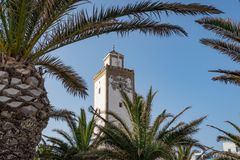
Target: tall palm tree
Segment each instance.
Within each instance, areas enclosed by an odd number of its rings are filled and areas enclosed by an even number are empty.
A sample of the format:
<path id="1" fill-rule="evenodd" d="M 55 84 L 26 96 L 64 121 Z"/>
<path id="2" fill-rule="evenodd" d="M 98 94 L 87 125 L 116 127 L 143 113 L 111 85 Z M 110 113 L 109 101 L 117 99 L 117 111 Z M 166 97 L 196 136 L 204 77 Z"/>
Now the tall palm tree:
<path id="1" fill-rule="evenodd" d="M 70 130 L 70 133 L 60 129 L 54 129 L 53 131 L 60 135 L 63 139 L 55 137 L 53 137 L 45 136 L 50 144 L 45 143 L 44 147 L 48 150 L 50 150 L 50 152 L 39 152 L 39 153 L 38 157 L 41 158 L 51 160 L 68 160 L 83 159 L 84 153 L 88 152 L 92 149 L 96 147 L 97 138 L 93 139 L 95 124 L 96 126 L 96 117 L 93 115 L 90 120 L 91 121 L 87 122 L 86 114 L 84 109 L 81 109 L 80 117 L 74 118 L 70 118 L 66 119 L 67 124 Z"/>
<path id="2" fill-rule="evenodd" d="M 235 144 L 236 146 L 236 147 L 240 148 L 240 127 L 232 122 L 228 121 L 225 122 L 230 125 L 236 132 L 236 134 L 231 133 L 223 130 L 219 128 L 214 126 L 209 126 L 223 133 L 224 134 L 217 137 L 217 141 L 224 142 L 231 142 Z M 231 152 L 227 152 L 213 151 L 212 155 L 217 158 L 214 159 L 217 160 L 239 160 L 240 158 L 240 154 L 238 153 Z"/>
<path id="3" fill-rule="evenodd" d="M 128 116 L 130 117 L 131 123 L 129 128 L 127 123 L 115 114 L 110 112 L 108 114 L 113 117 L 113 121 L 107 121 L 101 118 L 100 114 L 96 113 L 104 122 L 105 125 L 97 125 L 102 134 L 99 139 L 99 145 L 103 147 L 90 154 L 94 155 L 98 155 L 102 159 L 106 160 L 110 159 L 119 160 L 157 160 L 155 159 L 173 160 L 175 156 L 175 147 L 181 145 L 194 144 L 198 145 L 198 141 L 192 138 L 192 135 L 198 131 L 198 127 L 204 119 L 204 117 L 193 121 L 189 123 L 182 123 L 184 122 L 177 123 L 176 119 L 184 113 L 188 108 L 187 108 L 177 115 L 173 116 L 165 111 L 159 114 L 155 120 L 151 124 L 151 115 L 152 103 L 155 93 L 153 93 L 151 88 L 145 100 L 142 96 L 135 95 L 132 102 L 124 92 L 123 94 L 123 103 L 128 112 Z"/>
<path id="4" fill-rule="evenodd" d="M 46 72 L 60 80 L 69 93 L 75 96 L 85 97 L 87 94 L 87 89 L 84 81 L 70 66 L 66 66 L 60 59 L 49 55 L 53 51 L 60 48 L 78 41 L 85 40 L 92 37 L 114 32 L 123 35 L 133 31 L 137 30 L 145 34 L 150 34 L 160 36 L 169 36 L 174 34 L 186 36 L 188 34 L 179 26 L 166 23 L 160 23 L 157 18 L 163 13 L 173 13 L 182 15 L 216 14 L 222 12 L 211 6 L 195 4 L 167 3 L 148 1 L 125 5 L 105 8 L 94 7 L 88 10 L 83 6 L 90 0 L 0 0 L 0 93 L 1 91 L 0 102 L 1 107 L 0 114 L 0 128 L 1 132 L 0 141 L 0 159 L 9 160 L 17 159 L 30 160 L 34 158 L 35 149 L 41 138 L 42 131 L 47 125 L 51 110 L 44 84 L 43 76 Z"/>
<path id="5" fill-rule="evenodd" d="M 220 38 L 221 39 L 213 39 L 205 38 L 200 40 L 202 44 L 203 44 L 219 51 L 219 52 L 228 56 L 234 61 L 238 63 L 240 62 L 240 23 L 236 23 L 231 20 L 232 19 L 212 18 L 203 18 L 203 19 L 196 21 L 200 24 L 206 29 L 211 31 L 217 34 Z M 226 70 L 218 69 L 220 70 L 212 70 L 209 72 L 214 72 L 221 73 L 221 75 L 213 78 L 214 81 L 221 81 L 227 83 L 231 83 L 236 85 L 240 85 L 240 71 L 238 70 L 234 71 Z"/>

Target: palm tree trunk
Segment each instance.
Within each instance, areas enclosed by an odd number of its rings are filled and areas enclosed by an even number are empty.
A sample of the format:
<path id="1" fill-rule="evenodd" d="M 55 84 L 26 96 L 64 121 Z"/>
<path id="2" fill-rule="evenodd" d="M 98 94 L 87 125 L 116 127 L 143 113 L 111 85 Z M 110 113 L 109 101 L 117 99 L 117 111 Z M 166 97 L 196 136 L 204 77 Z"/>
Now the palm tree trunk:
<path id="1" fill-rule="evenodd" d="M 50 107 L 46 92 L 44 86 L 44 80 L 42 77 L 41 73 L 39 73 L 33 65 L 19 63 L 12 59 L 4 63 L 0 63 L 0 160 L 33 160 L 35 153 L 35 149 L 41 139 L 41 135 L 42 131 L 47 125 L 49 117 Z"/>

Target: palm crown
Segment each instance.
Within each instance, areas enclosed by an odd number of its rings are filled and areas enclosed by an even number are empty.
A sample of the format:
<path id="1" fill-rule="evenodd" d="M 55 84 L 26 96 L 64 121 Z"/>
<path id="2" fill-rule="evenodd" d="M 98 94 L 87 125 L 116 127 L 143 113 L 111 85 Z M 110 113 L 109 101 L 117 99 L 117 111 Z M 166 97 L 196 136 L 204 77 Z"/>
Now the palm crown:
<path id="1" fill-rule="evenodd" d="M 166 3 L 146 1 L 147 2 L 139 2 L 135 4 L 131 4 L 120 7 L 99 8 L 95 7 L 91 10 L 84 9 L 83 5 L 90 1 L 84 0 L 0 0 L 0 51 L 2 55 L 2 62 L 10 57 L 23 63 L 29 63 L 42 66 L 52 75 L 61 81 L 70 93 L 74 95 L 83 97 L 87 95 L 87 90 L 86 85 L 82 78 L 70 67 L 63 64 L 59 58 L 51 57 L 47 54 L 52 51 L 72 43 L 96 36 L 112 32 L 116 32 L 122 35 L 132 31 L 137 30 L 145 34 L 151 34 L 161 36 L 168 36 L 173 34 L 184 35 L 188 34 L 179 26 L 170 24 L 160 23 L 154 19 L 164 13 L 168 14 L 173 13 L 183 15 L 212 14 L 222 13 L 213 7 L 204 5 L 196 4 Z M 77 9 L 77 13 L 72 11 Z"/>
<path id="2" fill-rule="evenodd" d="M 123 92 L 123 101 L 124 105 L 128 112 L 131 122 L 131 127 L 122 119 L 115 114 L 117 113 L 108 112 L 109 115 L 112 116 L 114 121 L 112 122 L 107 121 L 102 118 L 105 124 L 104 126 L 98 125 L 99 129 L 103 135 L 99 139 L 99 145 L 105 146 L 96 151 L 91 153 L 94 155 L 94 153 L 103 159 L 130 160 L 154 160 L 160 158 L 168 160 L 174 159 L 175 155 L 175 150 L 176 146 L 183 145 L 191 144 L 195 146 L 200 146 L 197 140 L 193 139 L 192 135 L 198 131 L 198 127 L 204 119 L 204 117 L 193 121 L 189 123 L 184 123 L 182 122 L 176 123 L 177 118 L 183 114 L 188 108 L 187 108 L 175 116 L 169 114 L 165 111 L 159 114 L 155 120 L 151 124 L 151 116 L 152 102 L 155 94 L 150 90 L 145 100 L 142 96 L 136 95 L 134 96 L 133 101 Z M 97 115 L 101 118 L 99 114 Z"/>

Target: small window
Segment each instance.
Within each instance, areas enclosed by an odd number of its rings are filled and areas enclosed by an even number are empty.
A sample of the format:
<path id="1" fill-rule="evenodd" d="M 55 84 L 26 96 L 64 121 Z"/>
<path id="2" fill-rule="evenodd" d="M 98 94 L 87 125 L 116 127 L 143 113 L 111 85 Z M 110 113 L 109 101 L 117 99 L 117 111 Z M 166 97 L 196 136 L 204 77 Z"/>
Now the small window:
<path id="1" fill-rule="evenodd" d="M 99 88 L 98 91 L 99 95 L 101 92 L 101 88 Z"/>
<path id="2" fill-rule="evenodd" d="M 122 89 L 122 84 L 119 84 L 119 88 Z"/>
<path id="3" fill-rule="evenodd" d="M 236 152 L 240 152 L 240 147 L 236 147 Z"/>
<path id="4" fill-rule="evenodd" d="M 231 149 L 227 149 L 229 150 L 227 151 L 231 153 Z"/>
<path id="5" fill-rule="evenodd" d="M 121 108 L 122 108 L 123 105 L 121 101 L 119 104 L 120 109 Z"/>

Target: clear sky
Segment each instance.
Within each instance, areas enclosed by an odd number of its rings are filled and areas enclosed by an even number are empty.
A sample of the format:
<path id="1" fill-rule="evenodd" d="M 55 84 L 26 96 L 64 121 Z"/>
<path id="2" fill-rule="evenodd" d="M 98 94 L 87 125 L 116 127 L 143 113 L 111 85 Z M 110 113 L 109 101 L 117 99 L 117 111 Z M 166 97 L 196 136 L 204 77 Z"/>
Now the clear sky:
<path id="1" fill-rule="evenodd" d="M 93 38 L 80 42 L 76 43 L 53 52 L 54 55 L 61 57 L 66 64 L 71 66 L 84 78 L 87 83 L 89 91 L 89 95 L 85 100 L 80 98 L 70 96 L 61 85 L 62 84 L 54 79 L 46 77 L 46 86 L 51 103 L 58 108 L 66 108 L 79 114 L 81 107 L 87 109 L 93 102 L 93 76 L 100 70 L 103 65 L 103 59 L 108 52 L 112 50 L 112 46 L 115 45 L 117 51 L 125 55 L 125 67 L 135 70 L 135 81 L 136 91 L 145 96 L 151 85 L 158 93 L 154 102 L 152 114 L 153 118 L 164 109 L 174 114 L 178 113 L 187 106 L 192 106 L 192 109 L 185 114 L 181 120 L 188 121 L 195 119 L 202 116 L 208 115 L 207 119 L 201 127 L 201 131 L 196 136 L 202 143 L 211 146 L 215 146 L 220 150 L 221 144 L 216 142 L 216 136 L 220 133 L 206 126 L 208 124 L 214 125 L 230 131 L 232 130 L 223 122 L 228 120 L 238 123 L 240 119 L 240 108 L 239 103 L 240 97 L 240 89 L 238 86 L 228 85 L 218 82 L 211 81 L 211 77 L 217 74 L 207 72 L 211 69 L 230 69 L 234 70 L 239 69 L 239 65 L 231 61 L 229 57 L 219 54 L 218 52 L 199 43 L 199 38 L 214 37 L 212 33 L 204 29 L 193 21 L 204 16 L 193 17 L 189 16 L 187 17 L 171 15 L 168 17 L 163 16 L 161 20 L 164 22 L 170 22 L 183 26 L 190 35 L 186 37 L 173 36 L 167 38 L 163 37 L 148 36 L 134 32 L 123 38 L 119 37 L 115 34 L 110 34 Z M 236 0 L 161 0 L 164 2 L 175 2 L 190 3 L 194 2 L 213 5 L 226 13 L 215 17 L 228 17 L 240 22 L 239 9 L 240 11 L 240 3 Z M 117 5 L 124 5 L 128 3 L 133 3 L 140 0 L 102 0 L 85 6 L 90 8 L 93 4 L 106 6 Z M 44 134 L 53 135 L 52 128 L 58 128 L 67 129 L 65 123 L 58 121 L 58 122 L 51 120 L 47 128 L 45 129 Z"/>

